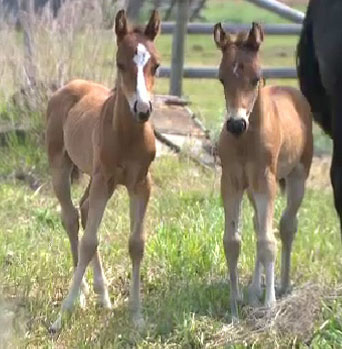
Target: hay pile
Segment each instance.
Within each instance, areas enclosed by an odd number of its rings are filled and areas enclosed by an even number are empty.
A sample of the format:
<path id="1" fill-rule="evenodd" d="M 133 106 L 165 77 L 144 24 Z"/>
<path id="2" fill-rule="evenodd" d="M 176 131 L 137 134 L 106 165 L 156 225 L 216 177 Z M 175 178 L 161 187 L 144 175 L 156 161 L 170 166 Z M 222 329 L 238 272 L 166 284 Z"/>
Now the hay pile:
<path id="1" fill-rule="evenodd" d="M 308 283 L 297 289 L 290 295 L 278 301 L 272 309 L 244 307 L 241 316 L 242 320 L 237 323 L 226 325 L 217 333 L 211 342 L 210 347 L 220 347 L 235 344 L 242 344 L 247 345 L 256 344 L 271 348 L 282 346 L 286 342 L 292 345 L 299 341 L 309 344 L 312 339 L 316 329 L 322 319 L 322 315 L 321 311 L 323 303 L 328 303 L 338 298 L 342 297 L 342 289 L 329 290 L 322 285 Z"/>

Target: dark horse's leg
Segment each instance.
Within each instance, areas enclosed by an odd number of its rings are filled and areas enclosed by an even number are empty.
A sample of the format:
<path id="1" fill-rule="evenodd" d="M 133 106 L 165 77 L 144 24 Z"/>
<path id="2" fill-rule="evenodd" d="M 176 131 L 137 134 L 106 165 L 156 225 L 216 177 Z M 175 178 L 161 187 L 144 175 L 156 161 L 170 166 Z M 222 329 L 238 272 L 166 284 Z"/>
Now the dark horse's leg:
<path id="1" fill-rule="evenodd" d="M 332 117 L 333 117 L 333 155 L 331 168 L 330 175 L 333 188 L 334 196 L 335 207 L 339 216 L 340 220 L 341 235 L 342 237 L 342 102 L 340 96 L 335 96 L 332 99 L 333 113 Z"/>

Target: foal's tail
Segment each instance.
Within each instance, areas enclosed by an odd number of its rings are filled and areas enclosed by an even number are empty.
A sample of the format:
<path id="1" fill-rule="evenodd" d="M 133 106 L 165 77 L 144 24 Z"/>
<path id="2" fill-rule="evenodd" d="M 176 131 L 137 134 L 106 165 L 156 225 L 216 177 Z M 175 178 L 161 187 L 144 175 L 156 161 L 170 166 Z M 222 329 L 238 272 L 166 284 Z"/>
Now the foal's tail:
<path id="1" fill-rule="evenodd" d="M 312 8 L 312 2 L 309 2 L 308 8 L 305 20 L 304 20 L 299 42 L 297 46 L 297 58 L 296 56 L 297 72 L 301 91 L 307 99 L 311 107 L 314 119 L 322 128 L 325 132 L 331 136 L 331 112 L 329 100 L 321 80 L 318 61 L 315 52 L 315 48 L 313 39 Z"/>

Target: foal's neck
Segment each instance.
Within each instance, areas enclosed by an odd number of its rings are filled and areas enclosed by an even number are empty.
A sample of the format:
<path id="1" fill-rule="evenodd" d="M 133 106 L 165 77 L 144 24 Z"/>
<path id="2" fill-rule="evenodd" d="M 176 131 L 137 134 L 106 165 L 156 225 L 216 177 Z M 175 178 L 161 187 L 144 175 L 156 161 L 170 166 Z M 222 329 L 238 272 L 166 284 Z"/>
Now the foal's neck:
<path id="1" fill-rule="evenodd" d="M 113 129 L 121 133 L 124 133 L 125 137 L 129 137 L 130 134 L 135 135 L 138 133 L 143 131 L 146 123 L 140 123 L 136 121 L 134 116 L 130 108 L 127 100 L 121 88 L 122 87 L 117 86 L 115 90 L 115 101 L 113 113 Z"/>
<path id="2" fill-rule="evenodd" d="M 265 123 L 267 115 L 266 115 L 265 111 L 265 107 L 264 103 L 266 102 L 264 96 L 262 89 L 263 91 L 263 86 L 259 86 L 258 90 L 258 94 L 251 114 L 250 117 L 250 128 L 253 133 L 260 131 Z"/>

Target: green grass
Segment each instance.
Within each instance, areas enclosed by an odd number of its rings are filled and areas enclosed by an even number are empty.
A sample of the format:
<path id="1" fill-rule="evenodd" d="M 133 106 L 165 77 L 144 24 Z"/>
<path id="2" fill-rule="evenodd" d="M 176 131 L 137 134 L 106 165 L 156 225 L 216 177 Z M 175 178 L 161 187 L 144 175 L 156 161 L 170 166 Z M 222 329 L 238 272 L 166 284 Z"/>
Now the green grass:
<path id="1" fill-rule="evenodd" d="M 208 7 L 203 13 L 204 18 L 209 22 L 218 22 L 216 21 L 229 22 L 246 23 L 250 22 L 255 21 L 262 23 L 284 23 L 288 22 L 288 21 L 275 14 L 263 9 L 258 8 L 254 5 L 243 0 L 233 0 L 229 1 L 221 0 L 209 0 L 210 2 Z"/>
<path id="2" fill-rule="evenodd" d="M 219 195 L 218 180 L 213 173 L 204 172 L 187 161 L 165 156 L 154 163 L 152 169 L 154 188 L 149 208 L 146 229 L 148 236 L 142 273 L 144 309 L 147 325 L 145 332 L 137 333 L 130 325 L 127 306 L 130 265 L 127 249 L 127 242 L 129 229 L 127 196 L 124 190 L 119 190 L 109 204 L 100 232 L 100 246 L 114 310 L 108 313 L 96 308 L 91 294 L 87 310 L 77 309 L 58 338 L 49 336 L 47 326 L 54 320 L 62 300 L 66 294 L 72 271 L 68 238 L 60 223 L 57 201 L 54 197 L 48 180 L 43 182 L 43 186 L 38 194 L 26 186 L 10 179 L 3 181 L 0 190 L 0 243 L 2 247 L 0 251 L 0 278 L 4 297 L 18 315 L 17 326 L 25 322 L 26 337 L 17 339 L 22 346 L 37 347 L 54 345 L 72 347 L 109 347 L 124 348 L 129 346 L 146 347 L 202 347 L 205 343 L 212 342 L 224 324 L 230 321 L 229 302 L 229 289 L 226 279 L 227 270 L 222 246 L 223 212 Z M 313 191 L 309 189 L 300 212 L 300 224 L 293 251 L 292 281 L 296 287 L 310 281 L 330 285 L 341 283 L 340 265 L 342 261 L 339 232 L 330 192 Z M 255 251 L 255 238 L 252 227 L 252 209 L 246 200 L 244 204 L 243 225 L 243 240 L 239 266 L 242 283 L 245 287 L 251 275 Z M 325 309 L 322 303 L 322 319 L 317 329 L 325 319 L 329 324 L 315 334 L 314 341 L 318 343 L 333 343 L 333 337 L 341 327 L 339 314 L 342 310 L 342 303 L 335 302 L 332 310 L 330 304 Z M 275 221 L 278 221 L 284 205 L 284 198 L 277 199 Z M 75 187 L 75 198 L 81 195 L 82 185 Z M 292 340 L 285 336 L 284 341 Z"/>
<path id="3" fill-rule="evenodd" d="M 246 23 L 254 21 L 258 21 L 262 23 L 288 23 L 289 21 L 275 14 L 263 9 L 259 8 L 252 4 L 244 0 L 208 0 L 206 7 L 201 13 L 205 22 L 215 22 L 219 21 L 226 22 Z M 146 8 L 141 17 L 141 20 L 147 20 L 152 7 L 150 6 Z M 301 4 L 295 4 L 295 8 L 304 11 L 306 7 Z M 174 9 L 171 19 L 175 19 L 175 11 Z M 161 11 L 162 16 L 165 14 Z"/>

